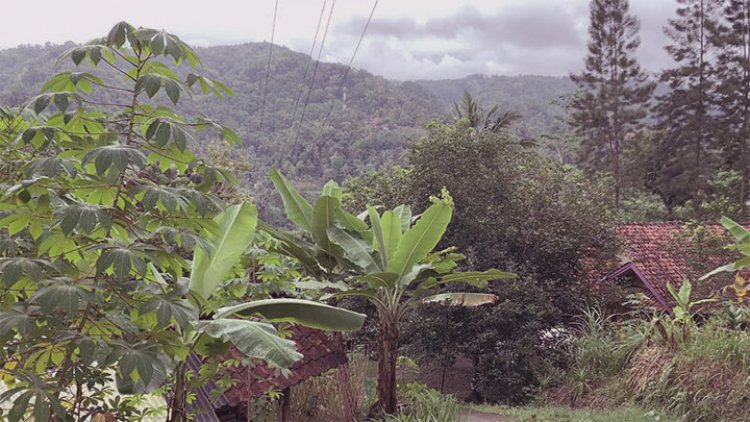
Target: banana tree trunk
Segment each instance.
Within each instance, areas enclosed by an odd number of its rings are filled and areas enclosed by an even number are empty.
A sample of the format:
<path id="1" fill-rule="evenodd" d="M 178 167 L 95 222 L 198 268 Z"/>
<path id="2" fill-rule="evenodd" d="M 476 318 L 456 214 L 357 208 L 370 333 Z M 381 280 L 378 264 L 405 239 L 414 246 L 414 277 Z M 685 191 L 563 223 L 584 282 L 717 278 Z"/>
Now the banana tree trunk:
<path id="1" fill-rule="evenodd" d="M 391 414 L 395 413 L 397 409 L 396 370 L 396 366 L 398 354 L 399 332 L 397 322 L 393 321 L 384 321 L 380 323 L 378 334 L 378 383 L 377 387 L 378 399 L 374 406 L 376 411 Z"/>

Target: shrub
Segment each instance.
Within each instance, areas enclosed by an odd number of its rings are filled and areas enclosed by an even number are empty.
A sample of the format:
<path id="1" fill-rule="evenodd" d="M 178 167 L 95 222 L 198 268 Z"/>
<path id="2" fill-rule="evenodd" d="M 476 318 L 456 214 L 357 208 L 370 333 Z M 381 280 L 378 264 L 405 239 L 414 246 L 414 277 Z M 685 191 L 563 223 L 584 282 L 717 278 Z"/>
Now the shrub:
<path id="1" fill-rule="evenodd" d="M 454 397 L 440 394 L 438 391 L 429 388 L 422 384 L 414 382 L 403 385 L 399 393 L 405 405 L 403 409 L 399 414 L 390 416 L 383 420 L 383 422 L 457 422 L 459 418 L 460 405 Z"/>

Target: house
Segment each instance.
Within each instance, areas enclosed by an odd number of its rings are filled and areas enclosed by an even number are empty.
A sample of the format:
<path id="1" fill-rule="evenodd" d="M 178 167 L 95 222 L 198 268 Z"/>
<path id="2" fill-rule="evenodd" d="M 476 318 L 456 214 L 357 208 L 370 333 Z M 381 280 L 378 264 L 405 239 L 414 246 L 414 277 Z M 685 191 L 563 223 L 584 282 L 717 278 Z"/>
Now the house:
<path id="1" fill-rule="evenodd" d="M 292 366 L 290 376 L 277 376 L 274 370 L 263 364 L 227 368 L 228 373 L 235 381 L 235 385 L 222 393 L 212 380 L 192 390 L 195 398 L 189 406 L 190 413 L 194 415 L 193 422 L 236 422 L 248 420 L 247 415 L 248 402 L 263 395 L 271 388 L 285 393 L 277 406 L 278 420 L 285 421 L 285 408 L 289 401 L 291 387 L 309 378 L 320 376 L 330 370 L 349 363 L 342 341 L 331 334 L 315 329 L 302 326 L 293 326 L 290 330 L 297 349 L 304 357 Z M 202 365 L 200 358 L 194 354 L 189 357 L 188 364 L 189 368 L 197 373 Z M 232 348 L 226 358 L 240 359 L 244 356 L 238 351 Z"/>
<path id="2" fill-rule="evenodd" d="M 585 278 L 602 292 L 616 287 L 644 292 L 658 309 L 670 312 L 675 303 L 667 288 L 668 282 L 678 290 L 684 280 L 690 280 L 693 285 L 693 299 L 721 296 L 725 295 L 725 287 L 731 284 L 734 276 L 728 273 L 716 275 L 705 281 L 698 281 L 701 276 L 714 269 L 735 260 L 737 256 L 723 248 L 734 241 L 721 225 L 712 223 L 704 224 L 677 222 L 651 222 L 647 223 L 629 223 L 621 226 L 619 232 L 623 247 L 621 254 L 604 268 L 586 271 Z"/>

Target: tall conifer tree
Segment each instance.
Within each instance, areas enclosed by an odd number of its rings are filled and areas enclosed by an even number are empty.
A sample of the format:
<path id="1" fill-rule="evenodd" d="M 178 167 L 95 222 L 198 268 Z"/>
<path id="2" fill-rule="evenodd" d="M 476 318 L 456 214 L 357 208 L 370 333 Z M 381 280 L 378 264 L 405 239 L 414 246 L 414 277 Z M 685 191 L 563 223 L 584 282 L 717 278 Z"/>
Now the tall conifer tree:
<path id="1" fill-rule="evenodd" d="M 717 27 L 713 40 L 719 49 L 717 65 L 718 84 L 717 95 L 722 132 L 724 159 L 727 166 L 741 174 L 738 196 L 742 220 L 747 218 L 747 195 L 750 161 L 750 0 L 728 0 L 723 10 L 722 24 Z"/>
<path id="2" fill-rule="evenodd" d="M 578 86 L 579 92 L 571 103 L 572 125 L 583 140 L 583 160 L 591 169 L 611 172 L 614 180 L 614 204 L 619 207 L 622 184 L 622 160 L 623 142 L 642 127 L 642 120 L 647 114 L 648 102 L 654 87 L 634 56 L 640 44 L 639 32 L 640 24 L 637 18 L 629 13 L 629 0 L 592 0 L 590 4 L 590 19 L 588 53 L 585 59 L 585 69 L 582 73 L 570 76 Z"/>
<path id="3" fill-rule="evenodd" d="M 661 196 L 670 212 L 677 206 L 691 200 L 696 218 L 700 217 L 701 203 L 706 198 L 707 183 L 716 167 L 715 149 L 717 145 L 716 129 L 715 64 L 717 51 L 712 41 L 712 34 L 716 31 L 718 15 L 721 9 L 722 0 L 678 0 L 677 18 L 670 19 L 665 31 L 673 43 L 665 48 L 676 63 L 676 67 L 663 71 L 661 81 L 669 86 L 669 92 L 660 98 L 655 111 L 658 118 L 658 133 L 654 161 L 653 188 Z"/>

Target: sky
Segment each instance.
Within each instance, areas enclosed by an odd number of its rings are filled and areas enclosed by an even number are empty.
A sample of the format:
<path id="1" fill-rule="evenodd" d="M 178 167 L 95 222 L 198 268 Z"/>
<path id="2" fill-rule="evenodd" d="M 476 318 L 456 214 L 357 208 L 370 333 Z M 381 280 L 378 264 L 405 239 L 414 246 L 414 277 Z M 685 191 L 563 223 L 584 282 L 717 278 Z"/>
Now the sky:
<path id="1" fill-rule="evenodd" d="M 588 0 L 379 0 L 371 23 L 354 61 L 354 66 L 388 78 L 400 80 L 459 78 L 470 74 L 507 75 L 529 74 L 544 75 L 566 75 L 581 69 L 586 48 L 588 19 Z M 23 1 L 11 0 L 12 18 L 3 20 L 0 30 L 0 49 L 25 44 L 61 43 L 66 41 L 83 42 L 106 33 L 114 23 L 123 20 L 135 25 L 163 29 L 176 34 L 192 45 L 208 46 L 270 41 L 276 0 L 29 0 Z M 321 57 L 324 61 L 347 63 L 350 59 L 375 0 L 336 0 Z M 672 63 L 663 48 L 667 41 L 661 29 L 675 11 L 675 0 L 631 0 L 631 11 L 641 19 L 641 45 L 638 55 L 643 66 L 650 71 L 659 71 Z M 309 54 L 324 0 L 279 0 L 273 42 Z M 324 26 L 334 0 L 326 0 Z"/>

